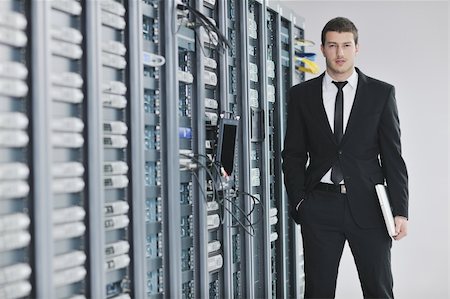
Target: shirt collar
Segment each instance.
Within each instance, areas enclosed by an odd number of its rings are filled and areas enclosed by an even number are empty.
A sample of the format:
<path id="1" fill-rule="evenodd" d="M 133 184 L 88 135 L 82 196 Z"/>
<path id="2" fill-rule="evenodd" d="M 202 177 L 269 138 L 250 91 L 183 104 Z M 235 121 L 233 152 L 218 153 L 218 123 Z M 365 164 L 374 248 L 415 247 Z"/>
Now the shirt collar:
<path id="1" fill-rule="evenodd" d="M 347 79 L 349 85 L 354 89 L 356 89 L 358 81 L 358 74 L 354 68 L 352 75 Z M 331 82 L 335 80 L 325 71 L 325 75 L 323 81 L 324 84 L 327 89 L 331 86 L 333 86 L 335 85 Z"/>

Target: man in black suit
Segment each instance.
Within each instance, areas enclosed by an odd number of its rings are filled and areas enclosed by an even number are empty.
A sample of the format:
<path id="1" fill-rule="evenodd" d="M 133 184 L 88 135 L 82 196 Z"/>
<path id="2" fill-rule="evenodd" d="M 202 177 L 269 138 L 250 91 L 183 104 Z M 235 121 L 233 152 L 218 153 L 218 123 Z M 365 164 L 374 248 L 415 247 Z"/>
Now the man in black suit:
<path id="1" fill-rule="evenodd" d="M 401 152 L 399 121 L 393 86 L 367 76 L 354 66 L 354 61 L 359 48 L 357 28 L 349 19 L 339 17 L 329 21 L 323 29 L 321 50 L 326 60 L 326 72 L 318 77 L 292 87 L 289 92 L 287 128 L 283 153 L 283 168 L 291 215 L 301 226 L 304 250 L 305 298 L 334 298 L 338 268 L 345 242 L 349 243 L 357 267 L 364 298 L 393 298 L 393 282 L 391 270 L 390 252 L 392 241 L 386 229 L 374 186 L 379 183 L 387 182 L 397 233 L 394 239 L 399 240 L 407 234 L 408 200 L 407 171 Z"/>

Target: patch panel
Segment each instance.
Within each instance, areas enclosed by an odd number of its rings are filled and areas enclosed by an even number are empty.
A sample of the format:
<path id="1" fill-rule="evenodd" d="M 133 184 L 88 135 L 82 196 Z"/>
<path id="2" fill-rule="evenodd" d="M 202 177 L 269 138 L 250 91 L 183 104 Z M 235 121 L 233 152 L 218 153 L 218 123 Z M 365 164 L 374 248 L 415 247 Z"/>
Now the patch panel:
<path id="1" fill-rule="evenodd" d="M 59 118 L 56 118 L 52 120 L 51 125 L 52 130 L 55 131 L 69 132 L 80 133 L 82 132 L 84 128 L 84 124 L 82 120 L 80 118 L 74 117 L 63 117 Z"/>
<path id="2" fill-rule="evenodd" d="M 24 47 L 27 43 L 28 39 L 24 32 L 20 30 L 12 29 L 13 28 L 0 27 L 0 42 L 13 47 Z"/>
<path id="3" fill-rule="evenodd" d="M 122 161 L 105 161 L 103 164 L 103 171 L 104 175 L 116 175 L 125 174 L 127 173 L 129 168 L 126 162 Z"/>
<path id="4" fill-rule="evenodd" d="M 205 6 L 214 7 L 216 4 L 216 0 L 204 0 L 204 2 L 203 2 Z"/>
<path id="5" fill-rule="evenodd" d="M 208 271 L 211 272 L 215 271 L 223 267 L 223 258 L 221 254 L 219 254 L 209 257 L 208 258 Z"/>
<path id="6" fill-rule="evenodd" d="M 181 217 L 181 237 L 190 237 L 193 235 L 192 224 L 192 215 L 188 215 L 190 216 L 185 216 Z"/>
<path id="7" fill-rule="evenodd" d="M 122 280 L 113 282 L 106 285 L 106 296 L 109 298 L 113 298 L 114 296 L 118 296 L 120 293 L 125 292 L 128 290 L 129 281 L 128 279 L 124 279 Z"/>
<path id="8" fill-rule="evenodd" d="M 274 103 L 275 103 L 276 98 L 275 97 L 276 93 L 275 86 L 271 85 L 268 85 L 267 88 L 267 101 Z"/>
<path id="9" fill-rule="evenodd" d="M 180 203 L 183 204 L 191 204 L 192 194 L 192 183 L 190 182 L 188 183 L 181 183 L 180 186 Z"/>
<path id="10" fill-rule="evenodd" d="M 52 167 L 52 177 L 57 178 L 78 177 L 83 175 L 85 170 L 83 165 L 79 162 L 60 162 L 58 163 L 54 163 Z"/>
<path id="11" fill-rule="evenodd" d="M 207 218 L 207 226 L 208 230 L 215 229 L 219 227 L 220 225 L 220 218 L 218 214 L 214 214 L 212 215 L 208 215 Z"/>
<path id="12" fill-rule="evenodd" d="M 209 71 L 205 70 L 203 74 L 203 78 L 206 85 L 215 86 L 213 87 L 217 86 L 218 82 L 218 79 L 216 73 Z"/>
<path id="13" fill-rule="evenodd" d="M 52 53 L 52 54 L 60 56 L 66 58 L 77 60 L 81 58 L 83 54 L 83 51 L 81 47 L 75 44 L 70 43 L 68 42 L 56 40 L 52 40 L 50 43 L 50 49 Z"/>
<path id="14" fill-rule="evenodd" d="M 20 230 L 22 231 L 8 232 L 1 235 L 0 236 L 0 253 L 16 249 L 22 248 L 28 246 L 31 240 L 31 237 L 28 231 L 24 231 Z"/>
<path id="15" fill-rule="evenodd" d="M 234 234 L 232 237 L 232 247 L 233 259 L 233 263 L 235 263 L 240 262 L 241 258 L 241 238 L 239 234 Z"/>
<path id="16" fill-rule="evenodd" d="M 257 65 L 253 63 L 249 63 L 249 67 L 248 65 L 249 71 L 249 80 L 254 81 L 252 82 L 257 82 L 259 81 L 258 72 L 258 67 Z"/>
<path id="17" fill-rule="evenodd" d="M 127 87 L 126 86 L 123 82 L 119 81 L 109 81 L 105 83 L 102 83 L 102 91 L 105 93 L 107 93 L 119 95 L 125 95 L 127 91 Z"/>
<path id="18" fill-rule="evenodd" d="M 278 233 L 276 232 L 272 232 L 270 235 L 270 242 L 273 242 L 277 240 L 278 238 Z"/>
<path id="19" fill-rule="evenodd" d="M 152 234 L 146 236 L 148 237 L 146 238 L 147 242 L 146 246 L 147 256 L 149 258 L 156 258 L 162 256 L 162 237 L 160 233 L 156 234 Z"/>
<path id="20" fill-rule="evenodd" d="M 0 182 L 0 200 L 5 199 L 17 198 L 21 198 L 27 196 L 30 190 L 29 186 L 26 182 L 22 181 L 6 181 L 4 182 Z"/>
<path id="21" fill-rule="evenodd" d="M 217 61 L 211 58 L 207 57 L 203 57 L 204 66 L 211 69 L 216 70 L 217 68 Z"/>
<path id="22" fill-rule="evenodd" d="M 212 126 L 216 126 L 218 125 L 218 121 L 219 117 L 218 117 L 217 113 L 211 112 L 205 112 L 205 121 L 206 125 Z"/>
<path id="23" fill-rule="evenodd" d="M 86 227 L 84 223 L 80 222 L 73 222 L 71 223 L 66 223 L 53 226 L 53 239 L 56 240 L 66 240 L 71 238 L 82 237 L 86 230 Z"/>
<path id="24" fill-rule="evenodd" d="M 27 214 L 23 213 L 10 213 L 12 214 L 8 214 L 0 216 L 0 233 L 11 231 L 26 230 L 29 226 L 31 221 L 29 216 Z"/>
<path id="25" fill-rule="evenodd" d="M 160 270 L 151 271 L 147 272 L 147 294 L 152 295 L 160 293 L 163 291 L 163 277 L 162 268 L 158 269 Z"/>
<path id="26" fill-rule="evenodd" d="M 122 148 L 126 148 L 128 144 L 128 140 L 125 136 L 119 135 L 105 135 L 103 138 L 103 144 L 105 148 L 115 148 L 119 149 Z"/>
<path id="27" fill-rule="evenodd" d="M 72 0 L 68 0 L 64 1 L 52 1 L 51 3 L 51 7 L 58 10 L 65 12 L 72 15 L 77 16 L 81 14 L 82 8 L 79 2 Z"/>
<path id="28" fill-rule="evenodd" d="M 54 147 L 67 148 L 79 148 L 83 146 L 84 144 L 84 139 L 82 135 L 77 133 L 55 133 L 57 132 L 53 133 L 51 138 L 52 140 L 52 144 Z"/>
<path id="29" fill-rule="evenodd" d="M 193 299 L 195 298 L 194 285 L 194 281 L 190 280 L 192 281 L 184 282 L 182 285 L 182 298 L 185 299 Z"/>
<path id="30" fill-rule="evenodd" d="M 220 287 L 219 280 L 215 280 L 209 283 L 209 298 L 212 299 L 219 299 L 220 297 Z"/>
<path id="31" fill-rule="evenodd" d="M 242 297 L 241 292 L 241 272 L 239 271 L 233 273 L 233 284 L 234 288 L 233 298 L 237 299 Z"/>
<path id="32" fill-rule="evenodd" d="M 27 95 L 28 91 L 28 87 L 23 81 L 15 79 L 0 78 L 0 95 L 3 95 L 13 97 L 23 97 Z M 0 34 L 1 36 L 1 32 L 0 30 Z"/>
<path id="33" fill-rule="evenodd" d="M 106 134 L 117 134 L 124 135 L 127 133 L 128 129 L 127 124 L 121 121 L 109 121 L 103 123 L 103 132 Z"/>
<path id="34" fill-rule="evenodd" d="M 130 245 L 128 241 L 120 240 L 115 242 L 107 244 L 105 248 L 105 255 L 107 258 L 123 254 L 128 253 L 130 248 Z"/>
<path id="35" fill-rule="evenodd" d="M 74 44 L 81 44 L 83 37 L 80 31 L 74 28 L 68 27 L 54 27 L 50 29 L 50 35 L 53 39 L 68 42 Z"/>
<path id="36" fill-rule="evenodd" d="M 69 87 L 76 88 L 81 88 L 83 85 L 83 79 L 78 73 L 70 72 L 59 72 L 61 73 L 53 74 L 49 77 L 52 84 L 52 85 L 56 85 Z"/>
<path id="37" fill-rule="evenodd" d="M 258 168 L 252 168 L 251 171 L 250 178 L 251 182 L 251 186 L 253 187 L 257 187 L 261 185 L 261 181 L 260 178 L 261 174 L 260 173 L 260 169 Z"/>
<path id="38" fill-rule="evenodd" d="M 160 164 L 160 162 L 152 162 L 148 161 L 146 162 L 145 163 L 145 181 L 147 186 L 159 186 L 161 181 Z"/>
<path id="39" fill-rule="evenodd" d="M 21 30 L 25 30 L 27 25 L 27 20 L 23 14 L 12 11 L 2 11 L 0 14 L 0 26 L 10 27 L 16 29 Z"/>
<path id="40" fill-rule="evenodd" d="M 124 214 L 128 213 L 129 209 L 129 204 L 125 201 L 115 201 L 111 202 L 105 203 L 105 216 L 113 216 L 117 215 Z"/>
<path id="41" fill-rule="evenodd" d="M 145 136 L 145 140 L 144 141 L 146 150 L 160 150 L 161 137 L 160 136 L 161 133 L 160 126 L 145 126 L 145 130 L 144 132 Z"/>
<path id="42" fill-rule="evenodd" d="M 127 65 L 126 59 L 121 56 L 109 53 L 103 52 L 101 55 L 101 60 L 103 65 L 106 66 L 116 69 L 120 70 L 124 69 Z"/>
<path id="43" fill-rule="evenodd" d="M 146 221 L 149 222 L 158 222 L 162 221 L 162 206 L 161 199 L 162 198 L 158 197 L 157 198 L 149 199 L 146 200 Z"/>
<path id="44" fill-rule="evenodd" d="M 124 96 L 120 95 L 108 94 L 103 93 L 101 97 L 103 107 L 106 107 L 120 109 L 126 108 L 127 104 L 127 100 Z"/>
<path id="45" fill-rule="evenodd" d="M 183 271 L 187 271 L 192 269 L 194 261 L 193 250 L 192 248 L 187 248 L 189 249 L 182 249 L 181 254 L 181 264 L 182 262 L 181 270 Z"/>
<path id="46" fill-rule="evenodd" d="M 160 113 L 160 102 L 159 91 L 153 91 L 146 89 L 144 92 L 144 111 L 147 113 L 151 113 L 159 115 Z"/>
<path id="47" fill-rule="evenodd" d="M 274 217 L 270 217 L 269 220 L 269 224 L 270 226 L 274 225 L 278 223 L 278 217 L 276 216 L 272 216 Z"/>
<path id="48" fill-rule="evenodd" d="M 68 253 L 67 253 L 56 256 L 53 259 L 53 268 L 55 271 L 64 270 L 62 269 L 72 268 L 84 264 L 86 260 L 86 254 L 82 251 L 73 251 Z"/>
<path id="49" fill-rule="evenodd" d="M 126 26 L 126 22 L 123 17 L 117 15 L 106 11 L 101 11 L 101 20 L 102 24 L 118 30 L 124 30 Z"/>
<path id="50" fill-rule="evenodd" d="M 101 48 L 103 52 L 114 54 L 120 56 L 124 56 L 126 53 L 126 48 L 124 44 L 120 42 L 112 40 L 107 40 L 109 41 L 103 41 L 101 45 Z"/>
<path id="51" fill-rule="evenodd" d="M 52 220 L 53 220 L 53 224 L 58 224 L 70 222 L 82 221 L 84 218 L 86 214 L 85 209 L 79 206 L 69 206 L 71 207 L 67 207 L 54 210 Z"/>
<path id="52" fill-rule="evenodd" d="M 249 88 L 249 103 L 250 107 L 253 107 L 258 108 L 259 106 L 259 94 L 257 90 Z"/>
<path id="53" fill-rule="evenodd" d="M 120 215 L 116 216 L 110 217 L 105 218 L 104 225 L 105 230 L 108 231 L 113 230 L 122 229 L 127 227 L 130 221 L 129 217 L 126 215 Z"/>
<path id="54" fill-rule="evenodd" d="M 115 1 L 109 0 L 104 0 L 100 2 L 101 9 L 120 16 L 124 16 L 126 11 L 125 7 L 120 3 Z"/>
<path id="55" fill-rule="evenodd" d="M 2 285 L 13 282 L 22 280 L 27 279 L 29 278 L 32 272 L 31 266 L 25 263 L 19 263 L 9 266 L 0 268 L 0 285 Z"/>
<path id="56" fill-rule="evenodd" d="M 16 180 L 27 179 L 29 175 L 30 171 L 28 166 L 26 164 L 19 162 L 11 162 L 9 163 L 1 163 L 0 166 L 0 180 Z"/>
<path id="57" fill-rule="evenodd" d="M 0 76 L 9 78 L 25 80 L 28 75 L 28 70 L 26 66 L 22 63 L 13 61 L 2 61 L 4 62 L 0 62 Z"/>
<path id="58" fill-rule="evenodd" d="M 54 279 L 54 286 L 56 287 L 60 287 L 66 285 L 67 285 L 80 281 L 84 279 L 87 273 L 86 269 L 84 267 L 80 266 L 81 267 L 76 267 L 69 269 L 58 271 L 54 273 L 55 278 Z"/>
<path id="59" fill-rule="evenodd" d="M 53 184 L 52 189 L 53 193 L 57 194 L 68 193 L 77 193 L 83 191 L 85 184 L 84 180 L 81 178 L 60 178 L 56 179 L 53 179 Z"/>
<path id="60" fill-rule="evenodd" d="M 215 211 L 219 209 L 219 203 L 216 201 L 209 201 L 211 202 L 207 202 L 207 210 L 208 212 Z"/>
<path id="61" fill-rule="evenodd" d="M 127 267 L 130 263 L 131 260 L 128 254 L 124 254 L 106 260 L 105 263 L 105 267 L 106 271 L 112 271 L 120 269 Z"/>
<path id="62" fill-rule="evenodd" d="M 212 253 L 221 249 L 221 245 L 220 241 L 216 241 L 218 240 L 210 242 L 208 244 L 208 254 Z"/>
<path id="63" fill-rule="evenodd" d="M 21 298 L 27 296 L 31 293 L 32 288 L 31 284 L 27 281 L 21 281 L 12 283 L 0 286 L 0 297 L 3 298 Z"/>
<path id="64" fill-rule="evenodd" d="M 177 78 L 178 80 L 187 84 L 192 84 L 194 80 L 194 77 L 191 72 L 179 70 L 177 72 Z"/>

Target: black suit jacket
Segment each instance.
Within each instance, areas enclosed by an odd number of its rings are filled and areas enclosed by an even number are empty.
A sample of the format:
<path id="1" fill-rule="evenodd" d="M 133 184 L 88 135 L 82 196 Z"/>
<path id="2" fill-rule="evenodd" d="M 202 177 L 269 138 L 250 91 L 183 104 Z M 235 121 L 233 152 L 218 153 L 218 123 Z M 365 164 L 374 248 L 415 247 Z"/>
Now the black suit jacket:
<path id="1" fill-rule="evenodd" d="M 378 183 L 387 183 L 394 216 L 400 215 L 408 218 L 408 179 L 407 170 L 401 154 L 400 129 L 394 87 L 384 82 L 366 76 L 357 68 L 359 77 L 355 99 L 341 144 L 337 143 L 329 124 L 323 103 L 322 92 L 322 81 L 325 74 L 292 87 L 289 92 L 287 127 L 282 155 L 284 178 L 290 206 L 291 215 L 298 224 L 301 220 L 296 208 L 301 199 L 308 200 L 308 195 L 331 167 L 333 161 L 339 158 L 344 176 L 350 208 L 357 223 L 364 228 L 378 227 L 384 225 L 374 186 Z"/>

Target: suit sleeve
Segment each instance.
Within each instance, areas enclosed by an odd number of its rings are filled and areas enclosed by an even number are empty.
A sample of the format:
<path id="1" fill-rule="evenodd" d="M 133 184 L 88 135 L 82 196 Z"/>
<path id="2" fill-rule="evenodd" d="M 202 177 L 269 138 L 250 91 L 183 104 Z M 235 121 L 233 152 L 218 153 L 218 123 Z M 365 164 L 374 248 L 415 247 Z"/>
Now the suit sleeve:
<path id="1" fill-rule="evenodd" d="M 292 87 L 288 94 L 288 109 L 286 135 L 284 141 L 284 148 L 282 152 L 282 157 L 283 159 L 282 166 L 284 174 L 284 180 L 288 196 L 289 203 L 291 208 L 295 208 L 301 199 L 305 197 L 305 168 L 307 160 L 306 137 L 306 130 L 300 107 L 300 99 L 298 97 L 294 97 Z"/>
<path id="2" fill-rule="evenodd" d="M 388 186 L 391 204 L 394 216 L 401 216 L 408 217 L 408 176 L 406 166 L 401 154 L 401 136 L 399 119 L 395 96 L 395 90 L 393 86 L 391 86 L 388 98 L 381 116 L 379 131 L 379 136 L 380 154 L 383 171 Z"/>

